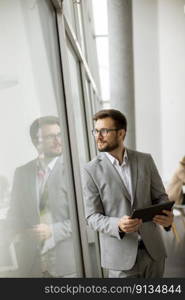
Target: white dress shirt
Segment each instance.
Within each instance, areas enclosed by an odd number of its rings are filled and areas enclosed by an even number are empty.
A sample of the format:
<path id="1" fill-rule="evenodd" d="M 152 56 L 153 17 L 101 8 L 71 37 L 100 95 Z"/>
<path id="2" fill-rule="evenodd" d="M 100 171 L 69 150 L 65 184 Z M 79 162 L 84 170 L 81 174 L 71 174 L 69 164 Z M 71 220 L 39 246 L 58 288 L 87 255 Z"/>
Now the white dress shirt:
<path id="1" fill-rule="evenodd" d="M 38 160 L 37 161 L 37 167 L 38 171 L 36 181 L 36 185 L 38 200 L 39 203 L 40 199 L 40 198 L 44 190 L 45 185 L 49 176 L 55 165 L 59 157 L 56 157 L 52 159 L 47 166 L 43 166 L 42 163 L 42 161 Z M 41 172 L 41 175 L 43 171 L 43 175 L 40 176 L 39 173 Z"/>
<path id="2" fill-rule="evenodd" d="M 131 176 L 131 172 L 128 157 L 126 148 L 124 152 L 123 161 L 121 165 L 120 165 L 118 160 L 110 154 L 107 151 L 106 154 L 107 156 L 111 162 L 118 172 L 124 184 L 127 189 L 127 190 L 131 197 L 131 199 L 133 199 L 132 184 Z M 141 237 L 139 233 L 138 234 L 138 243 L 141 239 Z"/>
<path id="3" fill-rule="evenodd" d="M 131 173 L 130 168 L 127 152 L 126 148 L 124 152 L 123 161 L 121 165 L 120 165 L 118 160 L 113 156 L 107 152 L 106 153 L 107 156 L 111 162 L 118 172 L 127 190 L 131 197 L 132 198 L 133 198 L 132 187 Z"/>

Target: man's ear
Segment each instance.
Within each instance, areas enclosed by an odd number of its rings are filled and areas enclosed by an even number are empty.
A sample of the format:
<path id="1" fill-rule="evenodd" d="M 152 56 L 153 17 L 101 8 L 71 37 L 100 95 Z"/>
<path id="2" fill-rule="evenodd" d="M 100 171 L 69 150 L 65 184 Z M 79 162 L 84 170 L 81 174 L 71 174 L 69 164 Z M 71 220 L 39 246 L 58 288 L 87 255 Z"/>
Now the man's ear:
<path id="1" fill-rule="evenodd" d="M 36 146 L 36 148 L 38 152 L 39 153 L 43 152 L 42 148 L 42 144 L 40 143 L 39 142 Z"/>
<path id="2" fill-rule="evenodd" d="M 34 144 L 35 147 L 39 154 L 43 152 L 43 150 L 42 143 L 37 140 L 36 140 Z"/>
<path id="3" fill-rule="evenodd" d="M 125 129 L 121 129 L 120 131 L 120 135 L 124 141 L 126 134 L 126 133 Z"/>

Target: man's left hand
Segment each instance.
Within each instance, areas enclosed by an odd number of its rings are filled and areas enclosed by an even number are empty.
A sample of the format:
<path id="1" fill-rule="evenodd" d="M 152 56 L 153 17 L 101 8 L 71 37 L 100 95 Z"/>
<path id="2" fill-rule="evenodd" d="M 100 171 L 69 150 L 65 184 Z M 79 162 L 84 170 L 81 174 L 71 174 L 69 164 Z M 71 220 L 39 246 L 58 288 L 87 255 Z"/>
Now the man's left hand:
<path id="1" fill-rule="evenodd" d="M 50 226 L 46 224 L 39 224 L 33 227 L 35 228 L 33 230 L 36 234 L 41 240 L 45 240 L 49 238 L 52 234 Z"/>
<path id="2" fill-rule="evenodd" d="M 162 225 L 164 227 L 168 227 L 172 225 L 173 219 L 173 215 L 172 211 L 166 210 L 161 211 L 165 214 L 165 216 L 163 215 L 157 215 L 153 218 L 153 222 L 157 224 Z"/>

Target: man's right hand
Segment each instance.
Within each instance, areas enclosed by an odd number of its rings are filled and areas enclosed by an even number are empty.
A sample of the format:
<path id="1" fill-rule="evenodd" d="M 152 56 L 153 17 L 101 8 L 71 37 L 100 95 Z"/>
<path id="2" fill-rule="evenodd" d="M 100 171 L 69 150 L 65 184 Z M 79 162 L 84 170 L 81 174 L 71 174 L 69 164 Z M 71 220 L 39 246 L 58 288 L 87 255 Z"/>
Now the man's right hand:
<path id="1" fill-rule="evenodd" d="M 45 240 L 49 238 L 52 234 L 50 226 L 46 224 L 37 224 L 39 225 L 35 225 L 33 229 L 32 229 L 33 231 L 40 240 Z"/>
<path id="2" fill-rule="evenodd" d="M 119 229 L 124 232 L 127 233 L 137 232 L 139 228 L 140 224 L 141 226 L 142 220 L 140 219 L 133 219 L 129 216 L 124 216 L 119 220 L 118 225 Z"/>

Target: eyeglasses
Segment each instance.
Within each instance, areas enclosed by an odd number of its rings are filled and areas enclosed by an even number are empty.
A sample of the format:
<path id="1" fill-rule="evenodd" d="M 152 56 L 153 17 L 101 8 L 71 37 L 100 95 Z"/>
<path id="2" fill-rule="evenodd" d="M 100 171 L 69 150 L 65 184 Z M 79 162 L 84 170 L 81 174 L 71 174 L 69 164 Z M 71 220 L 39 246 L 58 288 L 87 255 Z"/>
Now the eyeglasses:
<path id="1" fill-rule="evenodd" d="M 109 132 L 113 131 L 117 131 L 121 129 L 121 128 L 110 129 L 106 128 L 103 128 L 99 130 L 95 129 L 93 129 L 92 132 L 93 136 L 97 136 L 99 134 L 104 137 L 107 136 Z"/>
<path id="2" fill-rule="evenodd" d="M 59 134 L 51 134 L 43 136 L 42 139 L 49 141 L 53 141 L 55 139 L 61 139 L 61 132 L 57 133 Z"/>

